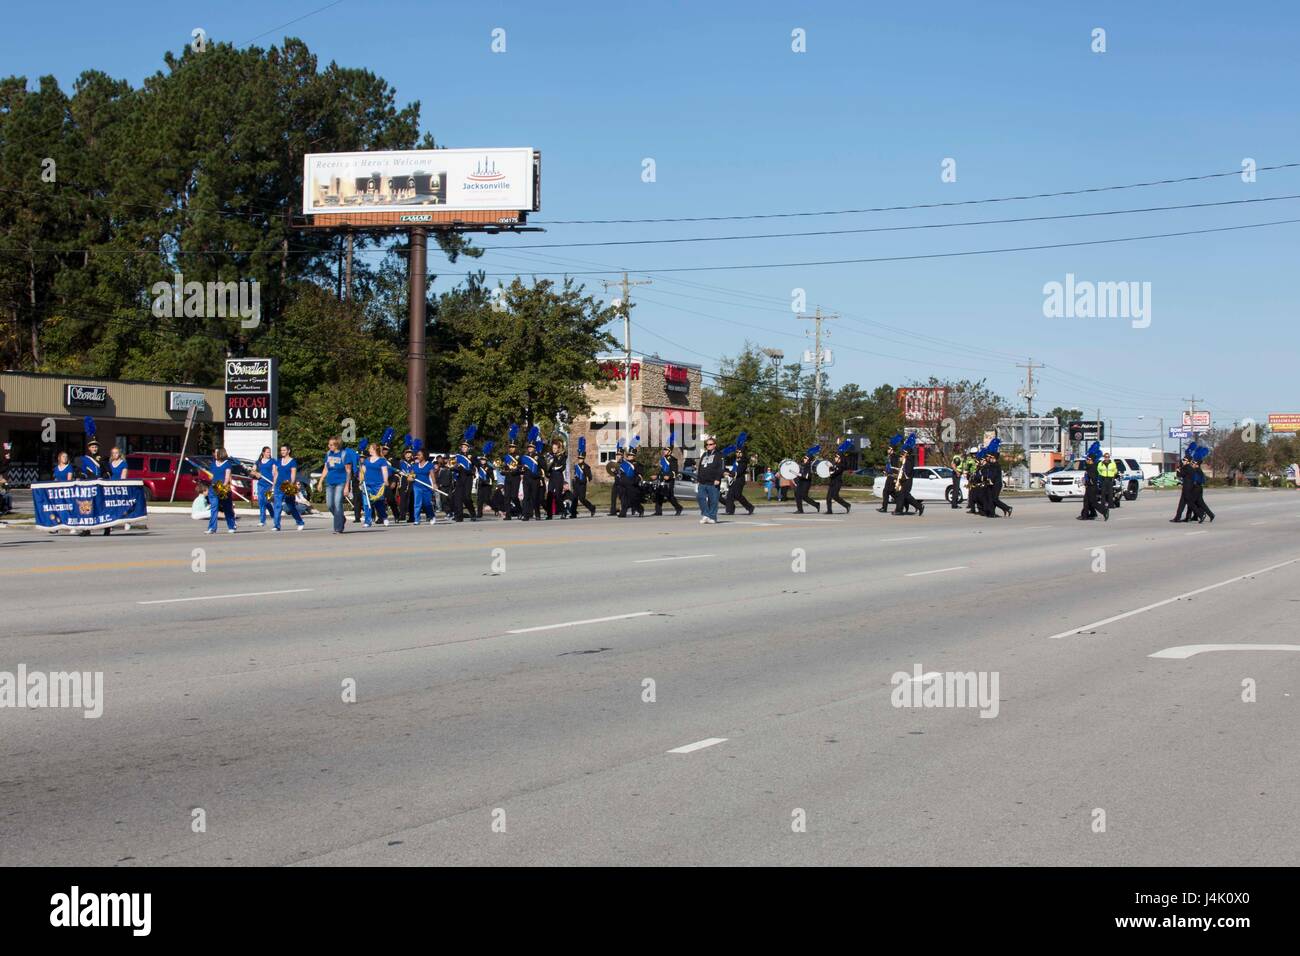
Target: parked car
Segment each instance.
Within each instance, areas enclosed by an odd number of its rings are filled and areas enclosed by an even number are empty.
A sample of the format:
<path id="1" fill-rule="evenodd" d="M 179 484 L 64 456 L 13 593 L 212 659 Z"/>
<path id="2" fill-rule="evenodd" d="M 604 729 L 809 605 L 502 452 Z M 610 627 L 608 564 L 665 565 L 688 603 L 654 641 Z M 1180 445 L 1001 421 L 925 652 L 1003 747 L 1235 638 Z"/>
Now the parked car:
<path id="1" fill-rule="evenodd" d="M 939 500 L 951 501 L 952 469 L 945 466 L 933 467 L 915 467 L 913 474 L 912 496 L 923 501 Z M 883 498 L 886 477 L 882 475 L 875 479 L 872 486 L 873 495 Z M 966 484 L 964 476 L 962 482 L 963 494 L 966 494 Z"/>
<path id="2" fill-rule="evenodd" d="M 868 466 L 857 469 L 852 473 L 853 477 L 866 478 L 873 480 L 878 476 L 878 472 L 876 468 L 872 466 Z"/>
<path id="3" fill-rule="evenodd" d="M 191 455 L 182 463 L 178 453 L 136 452 L 127 455 L 126 478 L 143 482 L 146 500 L 167 502 L 173 498 L 172 490 L 175 485 L 174 500 L 188 503 L 197 496 L 196 483 L 206 478 L 199 467 L 211 467 L 212 456 Z M 232 474 L 234 492 L 245 499 L 251 499 L 251 482 L 248 469 L 252 463 L 236 462 Z"/>

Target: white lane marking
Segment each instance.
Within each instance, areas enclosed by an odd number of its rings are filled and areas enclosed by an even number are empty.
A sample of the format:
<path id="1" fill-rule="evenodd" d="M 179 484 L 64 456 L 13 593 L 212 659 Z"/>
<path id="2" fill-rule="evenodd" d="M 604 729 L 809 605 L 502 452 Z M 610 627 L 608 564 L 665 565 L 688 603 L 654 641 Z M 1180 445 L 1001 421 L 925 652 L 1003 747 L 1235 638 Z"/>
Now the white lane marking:
<path id="1" fill-rule="evenodd" d="M 652 611 L 643 611 L 631 613 L 590 619 L 578 620 L 518 629 L 507 630 L 506 634 L 518 634 L 605 622 L 648 616 L 657 613 Z"/>
<path id="2" fill-rule="evenodd" d="M 1250 525 L 1254 526 L 1266 524 L 1270 522 L 1264 521 L 1255 521 L 1250 523 Z"/>
<path id="3" fill-rule="evenodd" d="M 955 566 L 944 568 L 918 572 L 912 572 L 904 575 L 907 576 L 920 576 L 964 569 L 966 569 L 970 566 Z"/>
<path id="4" fill-rule="evenodd" d="M 1084 631 L 1093 629 L 1173 603 L 1179 600 L 1199 594 L 1258 575 L 1297 563 L 1300 558 L 1292 559 L 1194 590 L 1086 625 L 1050 636 L 1048 639 L 1056 639 L 1072 636 Z"/>
<path id="5" fill-rule="evenodd" d="M 1172 647 L 1147 655 L 1152 658 L 1177 659 L 1186 659 L 1201 653 L 1221 651 L 1261 650 L 1266 651 L 1300 651 L 1300 645 L 1278 644 L 1197 644 Z"/>
<path id="6" fill-rule="evenodd" d="M 137 601 L 137 605 L 152 605 L 210 600 L 243 598 L 252 597 L 307 592 L 315 590 L 311 588 L 294 589 L 214 595 L 145 601 Z"/>
<path id="7" fill-rule="evenodd" d="M 1044 530 L 1052 528 L 1054 526 L 1021 526 L 1017 529 L 1022 531 L 1029 530 Z"/>
<path id="8" fill-rule="evenodd" d="M 1209 533 L 1205 530 L 1200 530 L 1198 531 L 1190 531 L 1184 533 L 1190 536 Z"/>
<path id="9" fill-rule="evenodd" d="M 882 543 L 904 542 L 908 541 L 925 540 L 926 536 L 912 536 L 908 537 L 901 537 L 881 539 Z"/>
<path id="10" fill-rule="evenodd" d="M 729 738 L 709 738 L 669 750 L 667 753 L 674 754 L 684 754 L 689 753 L 724 742 Z"/>
<path id="11" fill-rule="evenodd" d="M 649 559 L 638 559 L 633 563 L 651 563 L 667 561 L 672 561 L 703 558 L 711 558 L 717 556 L 713 554 L 697 554 L 695 555 L 688 555 L 664 557 Z"/>

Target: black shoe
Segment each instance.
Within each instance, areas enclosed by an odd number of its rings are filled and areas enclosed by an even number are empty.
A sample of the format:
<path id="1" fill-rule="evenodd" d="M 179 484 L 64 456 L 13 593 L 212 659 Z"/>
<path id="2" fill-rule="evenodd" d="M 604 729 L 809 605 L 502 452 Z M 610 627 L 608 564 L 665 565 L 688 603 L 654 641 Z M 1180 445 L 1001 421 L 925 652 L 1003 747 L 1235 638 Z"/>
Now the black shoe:
<path id="1" fill-rule="evenodd" d="M 878 508 L 877 511 L 881 513 L 885 513 L 889 512 L 887 508 Z"/>
<path id="2" fill-rule="evenodd" d="M 1104 521 L 1108 521 L 1109 519 L 1109 512 L 1107 511 L 1108 512 L 1103 512 L 1103 517 Z"/>
<path id="3" fill-rule="evenodd" d="M 918 502 L 917 509 L 917 516 L 923 516 L 925 506 L 923 502 Z"/>
<path id="4" fill-rule="evenodd" d="M 683 513 L 683 509 L 679 508 L 675 511 L 675 516 L 679 516 Z"/>
<path id="5" fill-rule="evenodd" d="M 1013 507 L 1008 506 L 1005 513 L 1007 517 L 1011 517 L 1013 511 Z"/>
<path id="6" fill-rule="evenodd" d="M 755 509 L 752 507 L 748 509 L 748 513 L 751 517 L 754 513 Z"/>

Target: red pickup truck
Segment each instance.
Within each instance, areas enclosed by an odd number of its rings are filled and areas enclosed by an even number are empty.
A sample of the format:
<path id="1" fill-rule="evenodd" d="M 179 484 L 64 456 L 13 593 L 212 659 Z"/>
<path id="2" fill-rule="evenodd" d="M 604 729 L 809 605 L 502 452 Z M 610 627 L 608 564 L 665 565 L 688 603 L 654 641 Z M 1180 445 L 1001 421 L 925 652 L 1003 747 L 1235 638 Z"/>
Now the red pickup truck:
<path id="1" fill-rule="evenodd" d="M 211 466 L 212 456 L 186 455 L 187 461 L 181 462 L 178 453 L 136 452 L 127 455 L 127 478 L 143 482 L 147 500 L 165 502 L 172 499 L 172 487 L 176 486 L 174 499 L 179 502 L 189 503 L 197 496 L 196 483 L 207 478 L 200 468 Z M 250 471 L 251 463 L 236 461 L 232 476 L 237 501 L 241 498 L 252 501 Z"/>

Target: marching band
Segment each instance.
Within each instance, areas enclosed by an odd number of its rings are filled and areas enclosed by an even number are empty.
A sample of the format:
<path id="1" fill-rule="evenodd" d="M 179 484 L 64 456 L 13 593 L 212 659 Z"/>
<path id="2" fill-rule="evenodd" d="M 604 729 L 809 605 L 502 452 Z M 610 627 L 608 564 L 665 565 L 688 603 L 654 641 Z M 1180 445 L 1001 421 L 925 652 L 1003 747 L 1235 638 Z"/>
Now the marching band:
<path id="1" fill-rule="evenodd" d="M 399 522 L 435 525 L 440 512 L 446 522 L 479 521 L 488 509 L 499 520 L 577 519 L 580 508 L 595 518 L 598 508 L 587 498 L 593 471 L 586 459 L 586 438 L 579 437 L 572 459 L 561 436 L 544 443 L 538 425 L 531 426 L 521 454 L 518 424 L 510 424 L 505 453 L 493 458 L 493 440 L 474 450 L 477 426 L 466 427 L 456 455 L 431 457 L 420 440 L 404 435 L 402 456 L 395 461 L 391 453 L 392 427 L 374 444 L 361 437 L 354 449 L 345 449 L 338 437 L 330 438 L 316 486 L 323 494 L 337 534 L 346 525 L 345 500 L 351 504 L 355 519 L 367 528 Z M 678 517 L 685 511 L 676 496 L 676 483 L 691 476 L 699 490 L 702 523 L 715 523 L 718 507 L 733 516 L 738 505 L 752 516 L 756 509 L 743 493 L 753 465 L 744 430 L 722 451 L 708 438 L 694 476 L 683 475 L 674 452 L 674 433 L 645 477 L 639 460 L 640 436 L 620 441 L 605 469 L 613 480 L 608 515 L 644 517 L 649 503 L 658 517 L 667 503 Z M 304 489 L 294 451 L 285 443 L 276 457 L 267 445 L 249 471 L 260 529 L 270 523 L 277 533 L 287 512 L 300 532 L 306 526 L 298 504 Z M 952 509 L 961 507 L 964 477 L 968 513 L 984 517 L 1011 516 L 1014 509 L 1001 498 L 1003 483 L 999 438 L 993 438 L 984 448 L 951 457 L 951 486 L 947 493 Z M 802 515 L 805 503 L 821 514 L 821 503 L 810 495 L 815 476 L 827 482 L 824 500 L 828 516 L 836 503 L 848 514 L 852 505 L 841 496 L 851 439 L 841 441 L 829 458 L 820 458 L 821 445 L 810 446 L 798 460 L 784 459 L 775 471 L 795 488 L 795 512 Z M 879 512 L 924 516 L 926 503 L 913 495 L 917 435 L 890 437 Z M 236 532 L 234 475 L 245 471 L 219 447 L 206 468 L 189 461 L 203 474 L 208 534 L 215 534 L 223 517 L 228 533 Z M 102 460 L 92 417 L 85 417 L 86 452 L 75 460 L 60 451 L 54 470 L 54 481 L 125 479 L 128 464 L 118 447 Z M 1086 452 L 1085 496 L 1079 520 L 1108 519 L 1117 468 L 1095 440 Z M 1211 449 L 1192 442 L 1182 457 L 1180 498 L 1173 522 L 1214 520 L 1215 514 L 1205 502 L 1202 463 Z"/>

